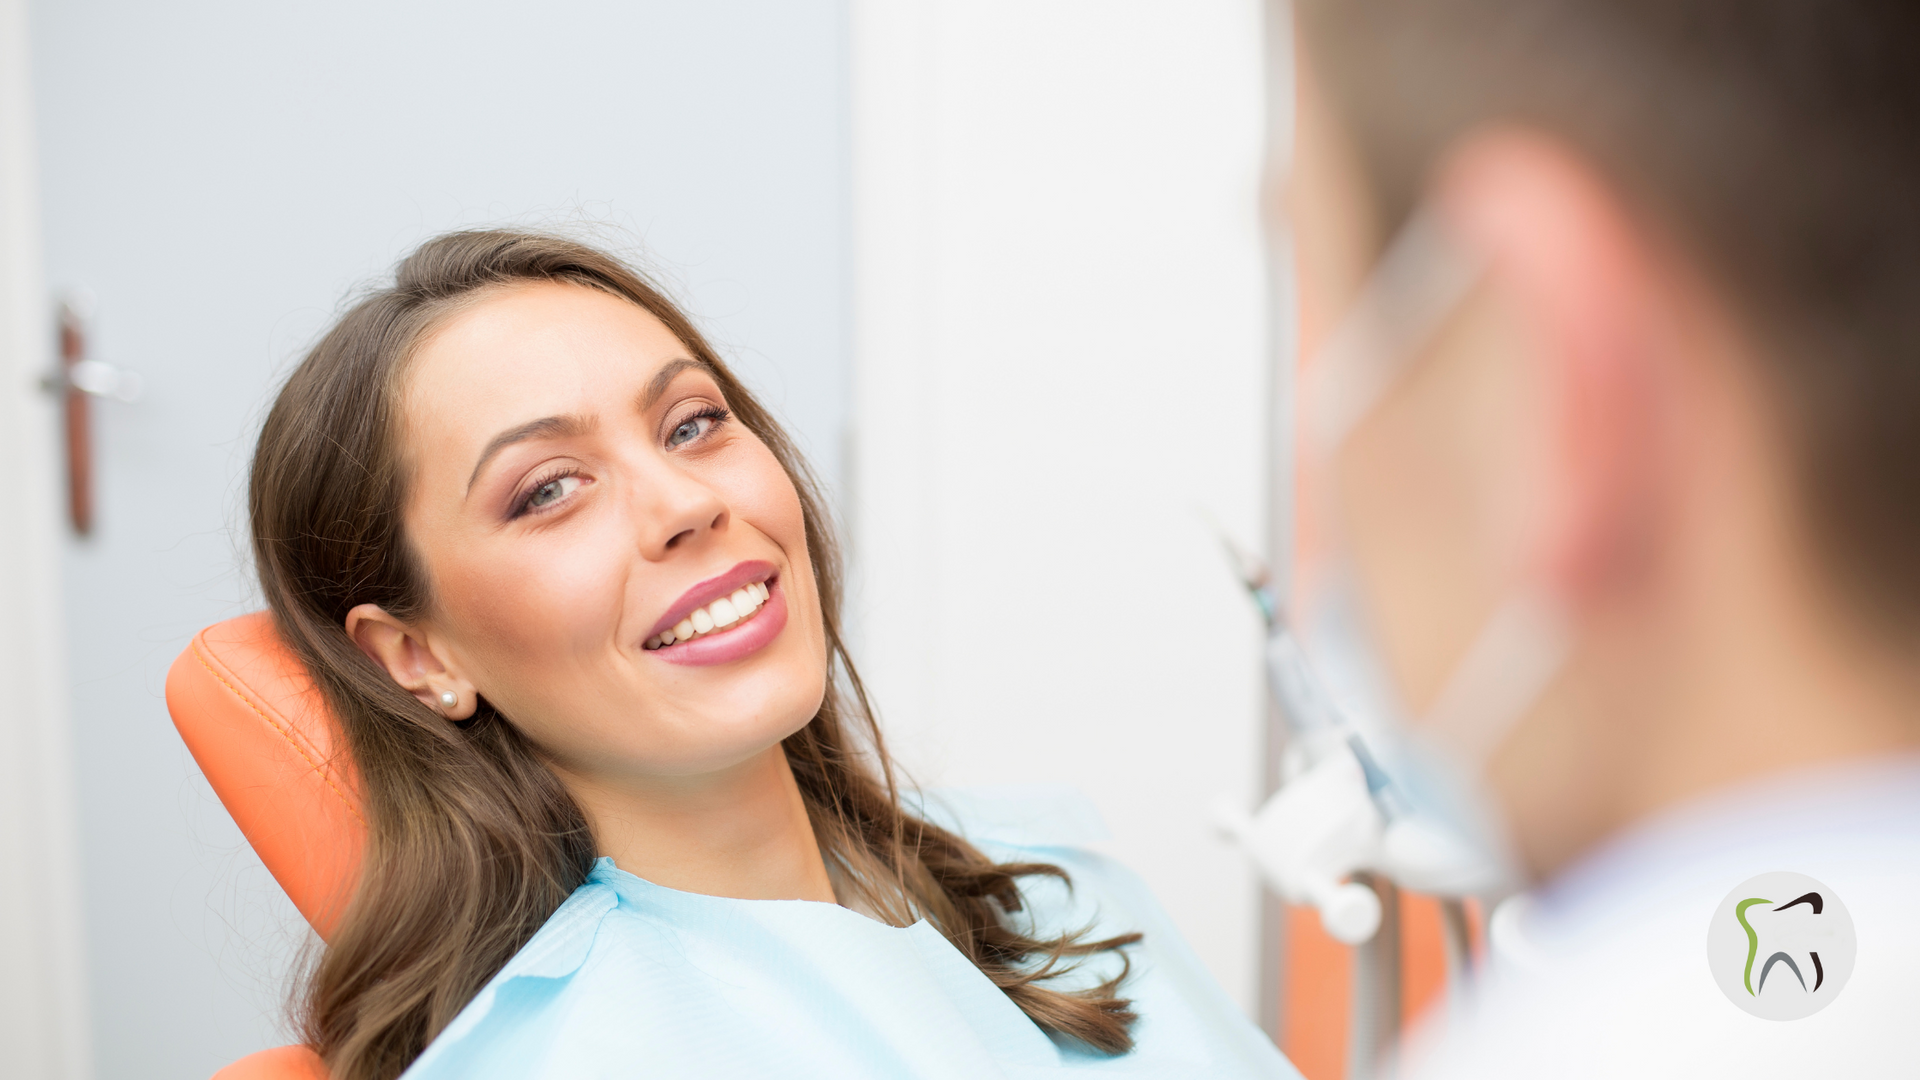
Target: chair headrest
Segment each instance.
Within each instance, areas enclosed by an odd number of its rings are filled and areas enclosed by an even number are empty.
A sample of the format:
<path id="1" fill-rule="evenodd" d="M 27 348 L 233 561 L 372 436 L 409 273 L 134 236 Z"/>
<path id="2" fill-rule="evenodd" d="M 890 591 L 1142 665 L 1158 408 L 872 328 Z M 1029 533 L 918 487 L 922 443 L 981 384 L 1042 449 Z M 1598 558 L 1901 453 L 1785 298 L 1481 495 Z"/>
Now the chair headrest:
<path id="1" fill-rule="evenodd" d="M 166 682 L 166 701 L 177 730 L 221 801 L 276 880 L 322 939 L 328 938 L 357 880 L 366 833 L 357 780 L 334 716 L 307 670 L 280 638 L 270 613 L 258 612 L 213 625 L 199 633 L 172 666 Z"/>

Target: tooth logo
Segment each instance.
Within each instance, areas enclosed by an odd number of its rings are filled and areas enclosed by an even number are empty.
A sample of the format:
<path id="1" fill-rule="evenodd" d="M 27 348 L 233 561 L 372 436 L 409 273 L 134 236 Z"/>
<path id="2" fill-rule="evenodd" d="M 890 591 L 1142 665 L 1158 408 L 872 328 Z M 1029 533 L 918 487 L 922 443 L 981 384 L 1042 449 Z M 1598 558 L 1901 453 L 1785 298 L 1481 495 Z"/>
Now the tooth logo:
<path id="1" fill-rule="evenodd" d="M 1714 915 L 1708 931 L 1708 963 L 1714 979 L 1730 1001 L 1752 1015 L 1771 1020 L 1798 1020 L 1825 1008 L 1839 995 L 1853 969 L 1857 943 L 1851 917 L 1835 893 L 1816 879 L 1792 872 L 1773 872 L 1752 877 L 1729 892 Z"/>

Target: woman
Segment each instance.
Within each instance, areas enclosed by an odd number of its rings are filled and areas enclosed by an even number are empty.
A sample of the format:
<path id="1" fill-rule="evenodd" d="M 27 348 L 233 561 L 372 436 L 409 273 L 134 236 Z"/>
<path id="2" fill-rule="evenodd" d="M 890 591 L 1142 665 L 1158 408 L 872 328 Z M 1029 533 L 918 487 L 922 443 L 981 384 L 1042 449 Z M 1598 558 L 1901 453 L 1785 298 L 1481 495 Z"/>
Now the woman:
<path id="1" fill-rule="evenodd" d="M 671 302 L 611 256 L 553 236 L 500 231 L 451 234 L 427 243 L 399 266 L 396 282 L 351 308 L 296 369 L 266 419 L 252 469 L 250 506 L 258 571 L 278 623 L 340 718 L 371 811 L 364 875 L 301 999 L 303 1033 L 339 1080 L 398 1076 L 691 1075 L 980 1076 L 1091 1067 L 1144 1075 L 1274 1075 L 1291 1071 L 1213 986 L 1133 880 L 1084 851 L 997 844 L 962 820 L 938 825 L 900 803 L 884 746 L 839 634 L 839 563 L 816 486 L 786 437 Z"/>

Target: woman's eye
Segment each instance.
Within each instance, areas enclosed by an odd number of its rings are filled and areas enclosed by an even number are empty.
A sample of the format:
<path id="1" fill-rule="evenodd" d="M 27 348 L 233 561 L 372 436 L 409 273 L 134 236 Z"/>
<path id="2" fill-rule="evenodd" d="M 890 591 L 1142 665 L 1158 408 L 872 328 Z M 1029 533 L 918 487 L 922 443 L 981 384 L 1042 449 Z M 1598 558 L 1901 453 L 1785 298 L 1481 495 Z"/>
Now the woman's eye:
<path id="1" fill-rule="evenodd" d="M 551 505 L 580 487 L 580 477 L 572 476 L 563 476 L 548 481 L 533 490 L 528 497 L 526 504 L 527 508 L 536 509 Z"/>
<path id="2" fill-rule="evenodd" d="M 714 418 L 706 415 L 698 415 L 687 419 L 674 428 L 667 440 L 668 446 L 678 446 L 696 439 L 710 429 L 714 422 Z"/>

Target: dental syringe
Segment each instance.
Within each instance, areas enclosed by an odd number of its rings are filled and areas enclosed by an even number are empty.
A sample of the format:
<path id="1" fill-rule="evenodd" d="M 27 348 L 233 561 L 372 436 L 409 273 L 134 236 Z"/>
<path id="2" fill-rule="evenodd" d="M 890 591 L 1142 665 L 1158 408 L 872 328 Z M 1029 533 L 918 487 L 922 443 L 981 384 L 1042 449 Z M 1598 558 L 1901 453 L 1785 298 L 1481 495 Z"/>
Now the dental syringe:
<path id="1" fill-rule="evenodd" d="M 1264 665 L 1270 691 L 1280 706 L 1288 736 L 1282 783 L 1311 767 L 1332 748 L 1345 745 L 1363 770 L 1369 795 L 1384 820 L 1390 822 L 1403 815 L 1404 807 L 1385 771 L 1378 764 L 1359 732 L 1349 723 L 1318 676 L 1290 624 L 1275 592 L 1271 572 L 1263 561 L 1241 548 L 1223 533 L 1219 536 L 1237 577 L 1263 617 L 1266 630 Z"/>
<path id="2" fill-rule="evenodd" d="M 1381 839 L 1390 823 L 1401 817 L 1401 805 L 1390 779 L 1317 676 L 1277 597 L 1267 565 L 1220 533 L 1236 575 L 1264 618 L 1266 632 L 1264 663 L 1269 688 L 1279 706 L 1286 732 L 1279 791 L 1251 816 L 1223 804 L 1215 809 L 1221 825 L 1246 851 L 1283 898 L 1316 907 L 1330 936 L 1351 945 L 1369 940 L 1378 929 L 1382 915 L 1380 899 L 1369 886 L 1346 878 L 1378 861 Z"/>

